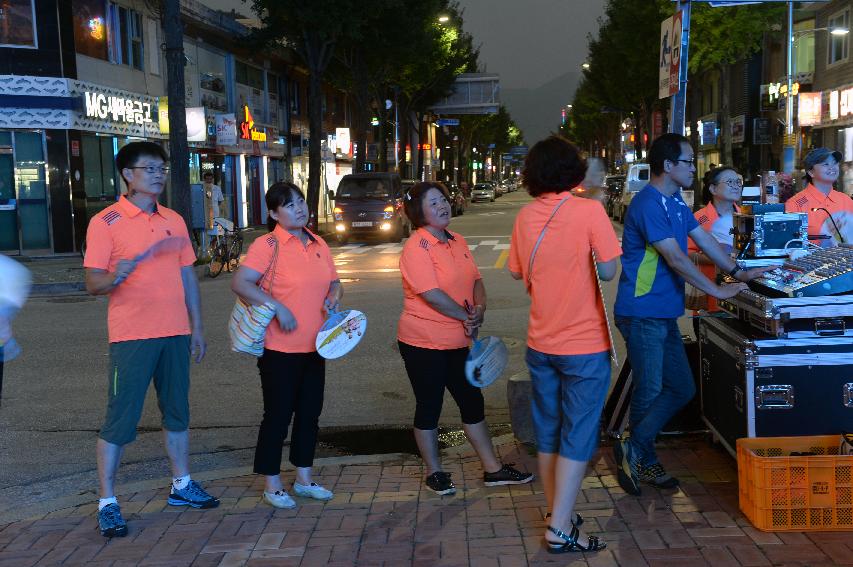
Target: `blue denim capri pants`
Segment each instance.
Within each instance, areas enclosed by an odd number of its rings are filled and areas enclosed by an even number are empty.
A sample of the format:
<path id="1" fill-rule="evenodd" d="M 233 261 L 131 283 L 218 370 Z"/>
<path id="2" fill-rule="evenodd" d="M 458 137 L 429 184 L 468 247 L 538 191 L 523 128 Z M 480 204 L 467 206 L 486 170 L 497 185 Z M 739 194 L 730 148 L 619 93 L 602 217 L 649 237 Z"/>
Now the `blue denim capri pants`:
<path id="1" fill-rule="evenodd" d="M 579 355 L 555 355 L 545 354 L 528 347 L 526 358 L 532 381 L 532 416 L 538 451 L 542 453 L 557 453 L 566 458 L 577 461 L 588 461 L 593 457 L 598 446 L 601 414 L 610 384 L 611 371 L 609 352 Z"/>

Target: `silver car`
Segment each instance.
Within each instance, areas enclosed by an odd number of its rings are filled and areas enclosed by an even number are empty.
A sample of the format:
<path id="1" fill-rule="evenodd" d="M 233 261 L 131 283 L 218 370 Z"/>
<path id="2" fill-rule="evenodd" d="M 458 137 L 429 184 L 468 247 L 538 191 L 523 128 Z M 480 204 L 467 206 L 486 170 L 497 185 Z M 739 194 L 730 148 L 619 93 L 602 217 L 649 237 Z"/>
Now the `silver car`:
<path id="1" fill-rule="evenodd" d="M 472 202 L 485 201 L 494 202 L 496 197 L 495 187 L 490 183 L 479 183 L 474 186 L 471 198 Z"/>

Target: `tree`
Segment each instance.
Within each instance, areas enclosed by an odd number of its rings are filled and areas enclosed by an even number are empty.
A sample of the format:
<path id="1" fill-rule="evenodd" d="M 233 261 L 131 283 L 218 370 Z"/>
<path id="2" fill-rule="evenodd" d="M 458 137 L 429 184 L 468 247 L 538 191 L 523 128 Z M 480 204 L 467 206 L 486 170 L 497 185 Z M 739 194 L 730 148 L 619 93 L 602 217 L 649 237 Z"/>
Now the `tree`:
<path id="1" fill-rule="evenodd" d="M 720 126 L 723 144 L 722 163 L 732 164 L 732 148 L 730 118 L 730 65 L 751 55 L 759 50 L 765 33 L 781 21 L 786 10 L 785 4 L 770 4 L 712 8 L 702 5 L 695 6 L 691 19 L 691 44 L 688 64 L 690 73 L 697 74 L 711 70 L 718 70 L 720 78 L 720 111 L 721 119 Z"/>
<path id="2" fill-rule="evenodd" d="M 311 227 L 316 229 L 320 189 L 321 149 L 323 110 L 322 84 L 327 70 L 338 43 L 350 33 L 351 27 L 350 19 L 363 9 L 360 3 L 353 0 L 324 0 L 320 2 L 306 2 L 302 0 L 253 0 L 253 7 L 263 26 L 254 36 L 269 46 L 290 47 L 301 59 L 309 71 L 308 98 L 309 130 L 309 175 L 307 197 Z"/>

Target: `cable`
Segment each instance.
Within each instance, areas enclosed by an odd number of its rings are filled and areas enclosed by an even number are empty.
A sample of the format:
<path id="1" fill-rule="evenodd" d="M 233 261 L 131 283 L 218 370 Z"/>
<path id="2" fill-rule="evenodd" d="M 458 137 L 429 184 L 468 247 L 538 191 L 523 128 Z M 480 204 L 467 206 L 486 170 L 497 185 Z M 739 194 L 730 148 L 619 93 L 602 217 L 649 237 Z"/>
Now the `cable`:
<path id="1" fill-rule="evenodd" d="M 814 212 L 821 211 L 826 213 L 829 218 L 839 237 L 841 243 L 845 243 L 844 238 L 837 225 L 832 215 L 826 208 L 820 207 L 814 207 L 810 210 Z"/>

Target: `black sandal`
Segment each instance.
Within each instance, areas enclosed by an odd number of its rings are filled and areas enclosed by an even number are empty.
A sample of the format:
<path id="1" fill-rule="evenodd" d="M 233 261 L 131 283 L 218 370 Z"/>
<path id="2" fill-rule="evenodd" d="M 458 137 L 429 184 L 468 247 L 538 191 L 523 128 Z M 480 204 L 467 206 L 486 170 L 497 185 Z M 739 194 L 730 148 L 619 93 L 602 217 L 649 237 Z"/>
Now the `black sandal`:
<path id="1" fill-rule="evenodd" d="M 576 512 L 576 518 L 573 525 L 580 526 L 583 524 L 584 520 L 580 514 Z M 552 515 L 551 512 L 547 512 L 544 517 L 546 521 L 550 519 Z"/>
<path id="2" fill-rule="evenodd" d="M 573 522 L 570 535 L 568 536 L 560 530 L 548 525 L 548 530 L 562 539 L 564 543 L 551 542 L 545 538 L 547 553 L 558 554 L 569 552 L 592 552 L 602 550 L 606 548 L 606 543 L 602 541 L 596 536 L 588 535 L 588 545 L 585 547 L 576 542 L 580 534 L 579 530 Z"/>

